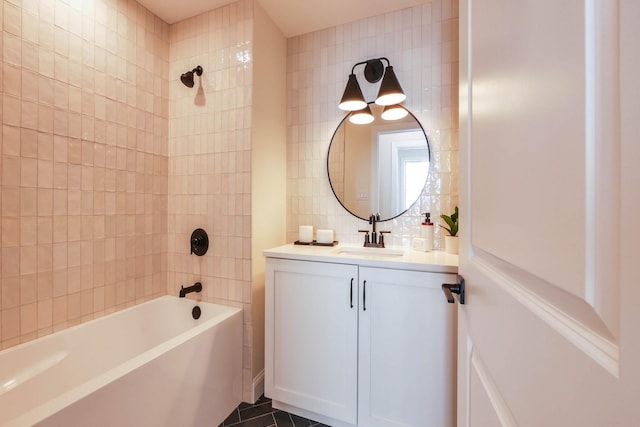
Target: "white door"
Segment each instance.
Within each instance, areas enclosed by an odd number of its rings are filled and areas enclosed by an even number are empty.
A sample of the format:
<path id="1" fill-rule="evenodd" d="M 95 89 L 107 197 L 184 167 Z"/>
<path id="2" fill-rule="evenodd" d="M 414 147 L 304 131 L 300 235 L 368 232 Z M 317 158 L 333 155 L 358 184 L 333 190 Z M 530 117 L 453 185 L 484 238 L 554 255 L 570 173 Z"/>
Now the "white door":
<path id="1" fill-rule="evenodd" d="M 458 426 L 640 426 L 640 163 L 640 2 L 633 0 L 460 0 L 460 98 L 461 238 L 460 273 L 466 278 L 467 304 L 459 306 L 458 377 Z"/>

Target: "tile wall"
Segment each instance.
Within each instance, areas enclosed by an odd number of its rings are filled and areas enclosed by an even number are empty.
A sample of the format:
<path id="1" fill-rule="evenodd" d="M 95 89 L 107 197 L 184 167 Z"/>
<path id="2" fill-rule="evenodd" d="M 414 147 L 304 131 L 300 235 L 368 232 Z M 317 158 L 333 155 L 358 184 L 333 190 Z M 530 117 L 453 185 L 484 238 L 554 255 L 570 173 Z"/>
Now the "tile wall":
<path id="1" fill-rule="evenodd" d="M 244 390 L 248 390 L 252 381 L 251 368 L 251 174 L 252 76 L 253 0 L 242 0 L 175 24 L 170 27 L 170 49 L 169 82 L 171 97 L 169 104 L 170 117 L 169 122 L 168 284 L 168 294 L 177 295 L 181 285 L 189 285 L 196 281 L 203 282 L 203 293 L 192 298 L 244 308 Z M 195 228 L 205 228 L 210 238 L 209 252 L 201 258 L 190 254 L 189 237 Z M 182 84 L 179 78 L 182 73 L 193 69 L 200 64 L 204 70 L 201 78 L 195 77 L 195 88 L 188 88 Z"/>
<path id="2" fill-rule="evenodd" d="M 333 228 L 339 241 L 360 243 L 363 236 L 356 231 L 369 225 L 347 213 L 335 199 L 327 178 L 326 165 L 327 152 L 332 135 L 344 114 L 337 106 L 352 67 L 355 63 L 371 58 L 388 57 L 407 96 L 405 104 L 421 122 L 430 141 L 432 155 L 430 173 L 423 196 L 406 214 L 381 226 L 391 231 L 391 245 L 410 247 L 411 238 L 419 236 L 420 213 L 430 211 L 433 218 L 439 218 L 440 213 L 451 213 L 458 200 L 457 88 L 458 78 L 457 58 L 458 2 L 454 0 L 435 0 L 417 6 L 288 39 L 287 90 L 288 125 L 287 150 L 287 241 L 297 240 L 298 224 L 311 224 L 318 228 Z M 378 88 L 359 77 L 366 99 L 372 101 Z M 444 248 L 444 232 L 436 226 L 436 245 Z M 355 74 L 361 76 L 363 67 L 358 67 Z"/>
<path id="3" fill-rule="evenodd" d="M 166 293 L 168 87 L 169 27 L 133 0 L 2 0 L 0 10 L 0 96 L 1 100 L 0 179 L 0 348 L 5 348 Z"/>

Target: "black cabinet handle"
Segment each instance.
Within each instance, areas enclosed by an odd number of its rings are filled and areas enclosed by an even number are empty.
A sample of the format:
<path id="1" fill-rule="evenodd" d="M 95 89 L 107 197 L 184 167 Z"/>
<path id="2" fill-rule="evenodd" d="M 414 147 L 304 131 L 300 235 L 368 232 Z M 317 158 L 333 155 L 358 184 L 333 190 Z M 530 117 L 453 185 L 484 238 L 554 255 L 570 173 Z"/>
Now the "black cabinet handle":
<path id="1" fill-rule="evenodd" d="M 350 308 L 353 308 L 353 283 L 354 279 L 352 277 L 350 287 Z"/>
<path id="2" fill-rule="evenodd" d="M 363 311 L 366 311 L 366 279 L 363 283 Z"/>
<path id="3" fill-rule="evenodd" d="M 442 289 L 447 299 L 447 303 L 456 303 L 453 295 L 454 293 L 459 295 L 459 300 L 460 304 L 465 304 L 465 280 L 461 275 L 457 275 L 458 283 L 454 284 L 442 284 Z"/>

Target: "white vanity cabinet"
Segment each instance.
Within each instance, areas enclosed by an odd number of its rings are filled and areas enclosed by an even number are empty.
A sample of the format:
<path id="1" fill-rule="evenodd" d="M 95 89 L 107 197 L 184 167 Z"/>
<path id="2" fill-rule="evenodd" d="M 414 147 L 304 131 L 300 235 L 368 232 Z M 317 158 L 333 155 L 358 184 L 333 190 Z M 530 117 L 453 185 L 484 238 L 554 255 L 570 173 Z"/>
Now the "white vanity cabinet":
<path id="1" fill-rule="evenodd" d="M 295 253 L 267 252 L 266 273 L 265 394 L 273 400 L 273 406 L 333 426 L 426 426 L 449 427 L 455 425 L 455 357 L 456 305 L 447 303 L 441 289 L 441 283 L 455 283 L 457 267 L 450 265 L 417 265 L 413 263 L 392 263 L 351 257 L 315 256 L 323 252 L 305 249 L 311 256 L 305 258 L 297 248 L 287 248 Z"/>

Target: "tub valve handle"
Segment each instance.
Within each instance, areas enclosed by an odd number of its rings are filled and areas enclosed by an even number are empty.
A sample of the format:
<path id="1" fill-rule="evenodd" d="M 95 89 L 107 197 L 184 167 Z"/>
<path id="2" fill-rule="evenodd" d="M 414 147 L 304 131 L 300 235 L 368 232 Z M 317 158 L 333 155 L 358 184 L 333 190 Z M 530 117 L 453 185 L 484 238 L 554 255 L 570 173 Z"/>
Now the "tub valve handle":
<path id="1" fill-rule="evenodd" d="M 188 294 L 194 292 L 201 292 L 202 290 L 202 286 L 201 282 L 196 282 L 194 285 L 186 287 L 182 286 L 181 287 L 179 294 L 179 298 L 183 298 Z"/>
<path id="2" fill-rule="evenodd" d="M 209 247 L 209 239 L 207 234 L 205 230 L 199 228 L 194 230 L 190 238 L 190 242 L 191 252 L 189 253 L 199 256 L 203 256 L 207 251 Z"/>

